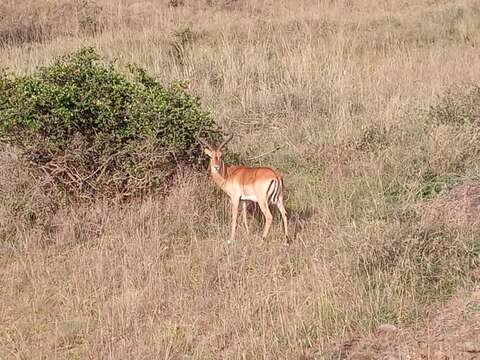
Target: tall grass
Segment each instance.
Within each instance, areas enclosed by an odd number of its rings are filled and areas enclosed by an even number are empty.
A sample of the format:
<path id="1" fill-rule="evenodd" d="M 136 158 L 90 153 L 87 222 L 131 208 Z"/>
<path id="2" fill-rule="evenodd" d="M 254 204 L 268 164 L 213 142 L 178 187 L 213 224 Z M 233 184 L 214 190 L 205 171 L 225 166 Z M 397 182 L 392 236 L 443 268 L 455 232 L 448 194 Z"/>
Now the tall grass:
<path id="1" fill-rule="evenodd" d="M 63 0 L 60 5 L 27 1 L 19 8 L 12 0 L 1 4 L 0 36 L 18 17 L 48 29 L 48 36 L 9 36 L 0 49 L 0 65 L 23 74 L 83 45 L 94 45 L 101 54 L 122 64 L 134 62 L 154 72 L 162 82 L 186 78 L 223 126 L 236 134 L 231 148 L 245 158 L 280 149 L 248 164 L 275 166 L 284 174 L 287 205 L 295 238 L 289 249 L 283 248 L 279 219 L 266 243 L 259 239 L 260 217 L 255 217 L 251 236 L 241 229 L 234 245 L 225 245 L 229 223 L 227 200 L 203 174 L 187 173 L 180 177 L 168 198 L 152 197 L 124 205 L 111 203 L 51 207 L 41 185 L 27 175 L 11 149 L 3 150 L 0 168 L 0 282 L 0 358 L 199 358 L 322 358 L 333 340 L 368 333 L 383 322 L 419 326 L 427 314 L 460 286 L 469 286 L 469 269 L 478 265 L 478 235 L 473 228 L 452 229 L 425 223 L 417 205 L 445 187 L 479 177 L 478 123 L 443 120 L 437 116 L 450 101 L 441 96 L 454 88 L 453 102 L 460 105 L 471 100 L 469 88 L 480 81 L 477 46 L 480 35 L 479 1 L 437 2 L 363 1 L 213 1 L 141 2 L 101 0 L 87 3 L 95 8 L 91 19 L 97 30 L 87 32 L 80 10 L 58 11 L 81 6 L 80 2 Z"/>

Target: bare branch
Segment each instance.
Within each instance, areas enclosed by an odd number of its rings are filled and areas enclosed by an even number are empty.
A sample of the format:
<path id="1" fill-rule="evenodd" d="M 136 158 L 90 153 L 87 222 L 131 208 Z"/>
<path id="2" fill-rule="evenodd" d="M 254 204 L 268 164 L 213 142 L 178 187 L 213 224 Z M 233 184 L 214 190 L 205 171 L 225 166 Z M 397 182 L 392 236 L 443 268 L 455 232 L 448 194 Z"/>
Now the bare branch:
<path id="1" fill-rule="evenodd" d="M 207 141 L 203 139 L 198 135 L 195 137 L 198 142 L 202 145 L 206 147 L 211 150 L 213 150 L 213 148 Z"/>
<path id="2" fill-rule="evenodd" d="M 277 151 L 277 150 L 281 149 L 281 146 L 278 146 L 272 150 L 269 151 L 254 157 L 249 158 L 246 160 L 255 160 L 262 157 Z"/>

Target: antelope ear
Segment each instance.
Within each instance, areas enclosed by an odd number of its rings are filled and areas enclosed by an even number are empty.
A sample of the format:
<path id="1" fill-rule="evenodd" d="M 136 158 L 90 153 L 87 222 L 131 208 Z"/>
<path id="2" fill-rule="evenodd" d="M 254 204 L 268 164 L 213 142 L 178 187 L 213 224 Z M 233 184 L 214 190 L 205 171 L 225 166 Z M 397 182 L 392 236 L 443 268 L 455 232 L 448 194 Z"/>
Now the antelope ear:
<path id="1" fill-rule="evenodd" d="M 211 159 L 213 156 L 212 151 L 208 148 L 204 148 L 204 150 L 205 154 L 209 156 Z"/>

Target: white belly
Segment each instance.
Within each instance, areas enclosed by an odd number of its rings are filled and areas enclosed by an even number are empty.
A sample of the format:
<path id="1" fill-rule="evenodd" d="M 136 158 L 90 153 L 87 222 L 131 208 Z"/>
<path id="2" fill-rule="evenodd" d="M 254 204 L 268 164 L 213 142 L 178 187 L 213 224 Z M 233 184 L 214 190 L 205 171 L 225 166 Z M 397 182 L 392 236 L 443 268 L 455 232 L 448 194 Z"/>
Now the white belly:
<path id="1" fill-rule="evenodd" d="M 251 201 L 258 202 L 258 201 L 255 195 L 241 195 L 240 200 L 247 200 Z"/>

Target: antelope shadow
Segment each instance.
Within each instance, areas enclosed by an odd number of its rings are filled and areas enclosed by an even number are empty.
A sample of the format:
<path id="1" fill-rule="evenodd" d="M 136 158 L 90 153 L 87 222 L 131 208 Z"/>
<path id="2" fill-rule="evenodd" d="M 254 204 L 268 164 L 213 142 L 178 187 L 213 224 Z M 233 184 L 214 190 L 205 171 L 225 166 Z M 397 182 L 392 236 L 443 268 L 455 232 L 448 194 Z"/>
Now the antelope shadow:
<path id="1" fill-rule="evenodd" d="M 288 216 L 288 224 L 291 240 L 297 239 L 298 234 L 302 232 L 309 221 L 314 216 L 315 212 L 313 208 L 307 205 L 306 207 L 299 209 L 293 209 L 286 207 L 287 212 Z M 262 224 L 264 220 L 259 207 L 257 203 L 249 201 L 247 201 L 247 212 L 251 222 L 254 219 L 255 223 Z M 278 210 L 275 206 L 271 206 L 272 214 L 275 220 L 275 222 L 278 218 L 280 222 L 281 216 Z"/>

